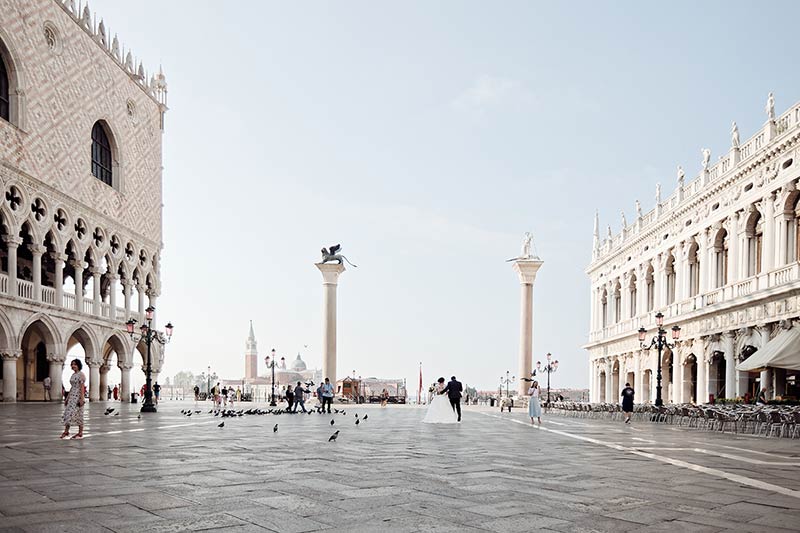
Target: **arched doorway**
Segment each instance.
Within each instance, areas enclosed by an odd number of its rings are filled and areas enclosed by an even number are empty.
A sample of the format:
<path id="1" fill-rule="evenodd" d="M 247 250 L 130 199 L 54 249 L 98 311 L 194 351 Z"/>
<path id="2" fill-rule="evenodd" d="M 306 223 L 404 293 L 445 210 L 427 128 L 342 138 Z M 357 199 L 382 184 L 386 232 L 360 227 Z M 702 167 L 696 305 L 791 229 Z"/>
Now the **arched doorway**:
<path id="1" fill-rule="evenodd" d="M 64 382 L 64 387 L 69 390 L 69 380 L 72 374 L 70 367 L 70 362 L 74 359 L 78 359 L 82 362 L 83 366 L 82 370 L 86 377 L 85 385 L 88 392 L 88 397 L 90 401 L 100 401 L 100 380 L 99 369 L 100 365 L 97 361 L 95 345 L 93 338 L 88 331 L 88 327 L 82 325 L 72 331 L 66 341 L 67 353 L 66 362 L 63 373 L 62 378 Z"/>
<path id="2" fill-rule="evenodd" d="M 643 372 L 643 381 L 641 385 L 642 393 L 641 399 L 642 403 L 651 401 L 651 393 L 652 371 L 648 369 Z"/>
<path id="3" fill-rule="evenodd" d="M 612 398 L 608 398 L 610 403 L 616 402 L 617 398 L 621 391 L 620 384 L 620 366 L 619 361 L 615 361 L 612 368 L 612 391 L 611 389 Z"/>
<path id="4" fill-rule="evenodd" d="M 127 352 L 126 343 L 119 333 L 114 333 L 104 342 L 101 350 L 102 358 L 102 364 L 100 368 L 100 393 L 101 399 L 105 400 L 118 401 L 122 400 L 122 370 L 119 368 L 127 362 Z"/>
<path id="5" fill-rule="evenodd" d="M 664 403 L 669 403 L 672 401 L 673 385 L 673 353 L 668 347 L 663 354 L 661 364 L 662 384 L 661 397 Z"/>
<path id="6" fill-rule="evenodd" d="M 52 380 L 48 355 L 55 353 L 56 343 L 55 326 L 42 317 L 31 322 L 24 330 L 20 344 L 22 355 L 17 361 L 17 385 L 16 390 L 17 398 L 24 401 L 45 401 L 45 396 L 44 382 L 46 377 L 50 376 Z M 52 396 L 58 396 L 61 390 L 59 381 L 55 380 L 51 385 Z"/>
<path id="7" fill-rule="evenodd" d="M 726 394 L 725 386 L 726 374 L 726 362 L 723 351 L 713 351 L 709 367 L 709 388 L 710 394 L 713 394 L 715 398 L 725 398 Z"/>
<path id="8" fill-rule="evenodd" d="M 599 375 L 599 403 L 606 403 L 606 371 L 601 371 Z"/>
<path id="9" fill-rule="evenodd" d="M 694 354 L 690 354 L 685 360 L 683 366 L 682 387 L 683 385 L 683 395 L 682 399 L 683 403 L 696 403 L 697 399 L 697 359 Z"/>

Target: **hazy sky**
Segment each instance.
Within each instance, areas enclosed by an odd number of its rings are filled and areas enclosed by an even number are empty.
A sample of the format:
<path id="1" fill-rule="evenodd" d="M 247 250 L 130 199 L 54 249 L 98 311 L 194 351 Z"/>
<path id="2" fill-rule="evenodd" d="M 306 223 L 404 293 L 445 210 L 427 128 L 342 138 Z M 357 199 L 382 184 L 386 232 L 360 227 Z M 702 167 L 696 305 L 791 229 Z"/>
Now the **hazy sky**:
<path id="1" fill-rule="evenodd" d="M 501 374 L 517 371 L 520 284 L 506 259 L 518 253 L 523 232 L 531 230 L 544 263 L 535 286 L 534 361 L 550 350 L 561 363 L 555 386 L 588 386 L 587 342 L 590 288 L 584 271 L 590 258 L 593 214 L 599 208 L 603 228 L 619 229 L 621 208 L 632 221 L 634 201 L 640 198 L 645 211 L 652 209 L 656 182 L 662 182 L 665 197 L 673 191 L 678 163 L 693 177 L 700 169 L 702 147 L 712 148 L 712 161 L 728 147 L 731 120 L 738 121 L 743 141 L 763 124 L 766 93 L 774 90 L 779 114 L 800 98 L 800 75 L 790 50 L 800 6 L 792 2 L 478 2 L 460 1 L 236 2 L 92 0 L 91 6 L 151 70 L 163 63 L 170 89 L 164 141 L 164 215 L 163 294 L 159 301 L 159 319 L 175 323 L 175 337 L 168 349 L 164 375 L 211 366 L 224 377 L 241 378 L 248 321 L 253 320 L 262 358 L 273 347 L 289 358 L 305 345 L 308 365 L 320 366 L 322 285 L 315 266 L 320 248 L 338 242 L 358 268 L 343 273 L 339 287 L 339 373 L 415 379 L 421 361 L 426 383 L 450 373 L 479 388 L 496 388 Z"/>

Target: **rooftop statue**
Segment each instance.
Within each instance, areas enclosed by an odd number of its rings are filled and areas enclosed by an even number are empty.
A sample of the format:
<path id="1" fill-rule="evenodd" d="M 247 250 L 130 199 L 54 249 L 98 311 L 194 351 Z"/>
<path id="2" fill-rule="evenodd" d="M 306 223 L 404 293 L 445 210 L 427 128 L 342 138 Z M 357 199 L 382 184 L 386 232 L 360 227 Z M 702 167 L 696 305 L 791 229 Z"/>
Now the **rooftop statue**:
<path id="1" fill-rule="evenodd" d="M 655 195 L 656 205 L 661 204 L 661 184 L 657 182 L 656 189 L 656 197 Z"/>
<path id="2" fill-rule="evenodd" d="M 702 164 L 704 170 L 708 170 L 711 154 L 711 150 L 707 148 L 703 148 L 702 153 L 703 157 Z"/>
<path id="3" fill-rule="evenodd" d="M 338 252 L 342 249 L 341 244 L 331 245 L 329 251 L 326 247 L 321 249 L 322 259 L 322 263 L 336 262 L 341 265 L 345 261 L 350 265 L 354 267 L 358 267 L 353 264 L 343 255 Z"/>
<path id="4" fill-rule="evenodd" d="M 767 103 L 765 108 L 769 121 L 775 121 L 775 110 L 774 108 L 775 104 L 774 97 L 772 92 L 769 92 Z"/>
<path id="5" fill-rule="evenodd" d="M 637 219 L 641 219 L 642 217 L 642 210 L 641 205 L 638 199 L 635 202 L 635 207 L 637 218 Z"/>
<path id="6" fill-rule="evenodd" d="M 683 186 L 684 181 L 685 177 L 685 173 L 680 164 L 677 168 L 677 180 L 680 186 Z"/>
<path id="7" fill-rule="evenodd" d="M 731 138 L 731 143 L 732 148 L 737 149 L 739 148 L 740 140 L 738 127 L 735 121 L 732 123 Z"/>
<path id="8" fill-rule="evenodd" d="M 624 210 L 621 210 L 621 217 L 622 229 L 627 228 L 627 221 L 624 212 Z"/>

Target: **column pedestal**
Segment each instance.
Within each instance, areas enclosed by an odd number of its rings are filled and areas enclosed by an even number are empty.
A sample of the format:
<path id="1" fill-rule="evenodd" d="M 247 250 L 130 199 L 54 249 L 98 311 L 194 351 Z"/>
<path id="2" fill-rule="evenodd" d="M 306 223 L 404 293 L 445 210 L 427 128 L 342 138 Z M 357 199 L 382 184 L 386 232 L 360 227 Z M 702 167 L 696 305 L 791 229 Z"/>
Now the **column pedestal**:
<path id="1" fill-rule="evenodd" d="M 337 297 L 338 277 L 346 270 L 343 264 L 317 263 L 314 265 L 321 271 L 323 278 L 323 351 L 322 355 L 323 365 L 323 380 L 327 377 L 335 388 L 336 384 L 337 349 Z"/>
<path id="2" fill-rule="evenodd" d="M 530 386 L 529 382 L 522 379 L 531 377 L 532 369 L 533 325 L 533 286 L 537 272 L 544 262 L 537 259 L 519 259 L 514 261 L 512 267 L 518 275 L 521 288 L 520 311 L 520 327 L 518 369 L 518 396 L 527 396 L 527 391 Z"/>

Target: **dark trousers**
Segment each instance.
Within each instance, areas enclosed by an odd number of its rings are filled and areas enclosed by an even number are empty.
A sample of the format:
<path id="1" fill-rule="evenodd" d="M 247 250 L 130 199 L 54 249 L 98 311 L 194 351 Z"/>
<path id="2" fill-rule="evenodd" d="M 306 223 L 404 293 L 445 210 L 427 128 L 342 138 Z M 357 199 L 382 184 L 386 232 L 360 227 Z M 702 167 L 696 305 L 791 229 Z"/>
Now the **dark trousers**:
<path id="1" fill-rule="evenodd" d="M 457 413 L 459 422 L 461 419 L 461 413 L 460 398 L 450 398 L 450 401 L 452 409 Z"/>
<path id="2" fill-rule="evenodd" d="M 322 399 L 322 409 L 324 413 L 325 409 L 326 403 L 327 405 L 327 412 L 330 413 L 331 411 L 332 399 L 334 398 L 330 397 L 327 397 L 323 396 Z"/>
<path id="3" fill-rule="evenodd" d="M 291 411 L 294 403 L 294 401 L 293 397 L 287 397 L 286 400 L 288 405 L 287 410 L 290 411 Z"/>
<path id="4" fill-rule="evenodd" d="M 299 401 L 295 401 L 294 406 L 293 412 L 297 412 L 298 404 L 301 408 L 303 413 L 307 412 L 305 407 L 304 404 L 304 400 L 297 400 Z"/>

